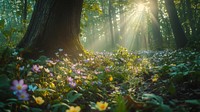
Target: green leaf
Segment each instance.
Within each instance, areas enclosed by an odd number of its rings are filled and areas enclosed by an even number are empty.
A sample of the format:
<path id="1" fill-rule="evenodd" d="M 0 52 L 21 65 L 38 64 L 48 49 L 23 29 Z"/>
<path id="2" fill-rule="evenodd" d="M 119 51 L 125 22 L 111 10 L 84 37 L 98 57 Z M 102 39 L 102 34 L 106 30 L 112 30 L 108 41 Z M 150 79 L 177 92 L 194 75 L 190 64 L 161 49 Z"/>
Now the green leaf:
<path id="1" fill-rule="evenodd" d="M 170 83 L 168 90 L 171 95 L 174 95 L 176 93 L 176 89 L 173 83 Z"/>
<path id="2" fill-rule="evenodd" d="M 17 102 L 18 100 L 14 98 L 10 98 L 12 99 L 7 99 L 8 102 Z"/>
<path id="3" fill-rule="evenodd" d="M 148 101 L 146 102 L 151 103 L 157 105 L 163 104 L 163 99 L 159 96 L 152 94 L 143 94 L 142 99 Z"/>
<path id="4" fill-rule="evenodd" d="M 3 29 L 5 25 L 5 20 L 3 19 L 1 20 L 0 21 L 0 29 Z"/>
<path id="5" fill-rule="evenodd" d="M 71 103 L 78 99 L 78 98 L 82 96 L 82 94 L 77 92 L 78 91 L 73 90 L 71 91 L 67 94 L 67 98 L 69 101 L 69 103 Z"/>
<path id="6" fill-rule="evenodd" d="M 26 105 L 21 105 L 22 107 L 28 110 L 30 110 L 30 108 Z"/>
<path id="7" fill-rule="evenodd" d="M 185 102 L 191 104 L 196 105 L 200 105 L 200 100 L 185 100 Z"/>
<path id="8" fill-rule="evenodd" d="M 9 88 L 10 86 L 10 82 L 7 76 L 5 75 L 1 75 L 0 78 L 0 88 Z"/>
<path id="9" fill-rule="evenodd" d="M 172 109 L 167 105 L 163 104 L 159 106 L 154 112 L 172 112 Z"/>
<path id="10" fill-rule="evenodd" d="M 38 108 L 31 108 L 31 110 L 30 108 L 31 112 L 42 112 L 42 110 Z"/>
<path id="11" fill-rule="evenodd" d="M 0 108 L 3 108 L 5 105 L 3 102 L 0 102 Z"/>

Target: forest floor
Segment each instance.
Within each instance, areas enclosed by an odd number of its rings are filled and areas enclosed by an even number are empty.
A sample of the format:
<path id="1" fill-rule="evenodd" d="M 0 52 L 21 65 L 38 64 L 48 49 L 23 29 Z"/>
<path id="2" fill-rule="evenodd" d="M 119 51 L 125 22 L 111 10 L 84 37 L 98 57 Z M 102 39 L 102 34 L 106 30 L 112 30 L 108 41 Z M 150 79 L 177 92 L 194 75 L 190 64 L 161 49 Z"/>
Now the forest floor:
<path id="1" fill-rule="evenodd" d="M 119 50 L 112 52 L 105 52 L 87 53 L 86 57 L 80 54 L 80 59 L 73 63 L 65 56 L 60 56 L 62 50 L 59 50 L 56 54 L 58 58 L 57 59 L 53 59 L 43 56 L 36 60 L 30 59 L 25 59 L 20 55 L 20 51 L 13 49 L 8 49 L 1 52 L 0 63 L 0 111 L 25 112 L 66 112 L 64 111 L 72 112 L 72 106 L 75 106 L 75 112 L 79 112 L 78 106 L 81 110 L 81 112 L 97 112 L 101 111 L 110 112 L 200 112 L 200 53 L 196 51 L 183 49 L 179 50 L 151 51 L 145 51 L 129 52 L 124 48 L 120 48 Z"/>

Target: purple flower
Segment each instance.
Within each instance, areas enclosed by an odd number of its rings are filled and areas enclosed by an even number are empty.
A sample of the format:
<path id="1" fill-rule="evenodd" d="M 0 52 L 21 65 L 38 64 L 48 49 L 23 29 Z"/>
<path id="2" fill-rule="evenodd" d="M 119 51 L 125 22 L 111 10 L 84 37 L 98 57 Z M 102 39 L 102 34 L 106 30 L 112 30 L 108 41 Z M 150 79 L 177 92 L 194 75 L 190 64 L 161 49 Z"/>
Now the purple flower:
<path id="1" fill-rule="evenodd" d="M 52 78 L 54 75 L 53 73 L 49 73 Z"/>
<path id="2" fill-rule="evenodd" d="M 67 81 L 69 82 L 73 82 L 73 78 L 71 77 L 67 77 Z"/>
<path id="3" fill-rule="evenodd" d="M 33 65 L 32 67 L 32 71 L 36 73 L 40 72 L 40 67 L 37 65 Z"/>
<path id="4" fill-rule="evenodd" d="M 21 92 L 27 89 L 27 85 L 25 83 L 24 85 L 24 80 L 22 78 L 21 80 L 17 81 L 19 80 L 15 80 L 11 83 L 13 83 L 13 86 L 11 88 L 12 90 L 17 92 Z"/>
<path id="5" fill-rule="evenodd" d="M 17 96 L 19 100 L 26 100 L 24 101 L 29 100 L 29 94 L 25 91 L 24 91 L 20 93 L 17 93 Z"/>
<path id="6" fill-rule="evenodd" d="M 75 86 L 76 88 L 76 83 L 74 82 L 69 82 L 70 87 L 74 88 Z"/>

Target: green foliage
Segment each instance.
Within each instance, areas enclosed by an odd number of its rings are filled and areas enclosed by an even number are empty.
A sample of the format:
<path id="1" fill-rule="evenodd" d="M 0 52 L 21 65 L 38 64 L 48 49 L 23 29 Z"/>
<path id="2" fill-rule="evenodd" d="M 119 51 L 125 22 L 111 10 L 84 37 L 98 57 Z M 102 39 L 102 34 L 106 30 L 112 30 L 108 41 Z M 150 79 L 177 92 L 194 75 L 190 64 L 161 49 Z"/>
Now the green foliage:
<path id="1" fill-rule="evenodd" d="M 127 101 L 122 97 L 124 96 L 119 96 L 121 95 L 117 96 L 116 97 L 116 104 L 115 108 L 113 112 L 127 112 L 127 105 L 126 107 Z"/>
<path id="2" fill-rule="evenodd" d="M 0 72 L 0 92 L 3 96 L 0 103 L 0 110 L 3 111 L 8 110 L 13 112 L 13 109 L 23 111 L 43 111 L 64 112 L 72 106 L 80 106 L 81 111 L 93 112 L 98 110 L 96 102 L 104 101 L 108 103 L 108 106 L 105 111 L 110 112 L 128 112 L 133 110 L 141 112 L 142 111 L 167 112 L 178 111 L 189 112 L 192 110 L 198 110 L 199 102 L 199 98 L 197 95 L 199 90 L 197 85 L 199 84 L 200 80 L 199 73 L 200 59 L 199 52 L 182 50 L 178 51 L 169 51 L 155 52 L 149 51 L 134 53 L 130 53 L 123 47 L 112 53 L 110 52 L 88 53 L 86 56 L 80 55 L 80 60 L 74 63 L 70 62 L 67 57 L 60 56 L 61 51 L 57 52 L 58 59 L 53 59 L 43 56 L 35 60 L 29 59 L 25 60 L 22 56 L 20 58 L 21 50 L 9 49 L 4 50 Z M 13 85 L 12 80 L 24 79 L 24 83 L 28 85 L 27 92 L 29 95 L 29 101 L 20 101 L 14 91 L 10 89 Z M 41 105 L 40 102 L 36 102 L 36 97 L 40 101 L 45 100 Z M 130 95 L 130 98 L 125 97 Z"/>

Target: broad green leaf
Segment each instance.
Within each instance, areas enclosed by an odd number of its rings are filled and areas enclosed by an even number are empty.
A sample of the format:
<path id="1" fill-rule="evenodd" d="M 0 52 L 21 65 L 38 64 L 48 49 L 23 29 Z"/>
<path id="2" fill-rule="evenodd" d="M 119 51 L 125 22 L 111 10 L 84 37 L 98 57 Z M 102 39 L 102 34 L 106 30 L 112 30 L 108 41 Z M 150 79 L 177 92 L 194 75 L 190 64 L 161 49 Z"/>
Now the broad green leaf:
<path id="1" fill-rule="evenodd" d="M 71 103 L 78 99 L 78 98 L 82 96 L 82 94 L 77 92 L 78 91 L 73 90 L 71 91 L 67 94 L 67 98 L 69 101 Z"/>
<path id="2" fill-rule="evenodd" d="M 167 105 L 163 104 L 159 106 L 154 112 L 172 112 L 172 109 Z"/>
<path id="3" fill-rule="evenodd" d="M 200 105 L 200 100 L 194 99 L 196 100 L 185 100 L 186 103 L 197 105 Z"/>
<path id="4" fill-rule="evenodd" d="M 42 112 L 42 110 L 38 108 L 31 108 L 31 110 L 30 108 L 31 112 Z"/>
<path id="5" fill-rule="evenodd" d="M 3 108 L 5 105 L 3 102 L 0 102 L 0 108 Z"/>
<path id="6" fill-rule="evenodd" d="M 159 96 L 152 94 L 143 94 L 142 99 L 148 101 L 146 102 L 158 105 L 163 104 L 163 99 Z"/>

